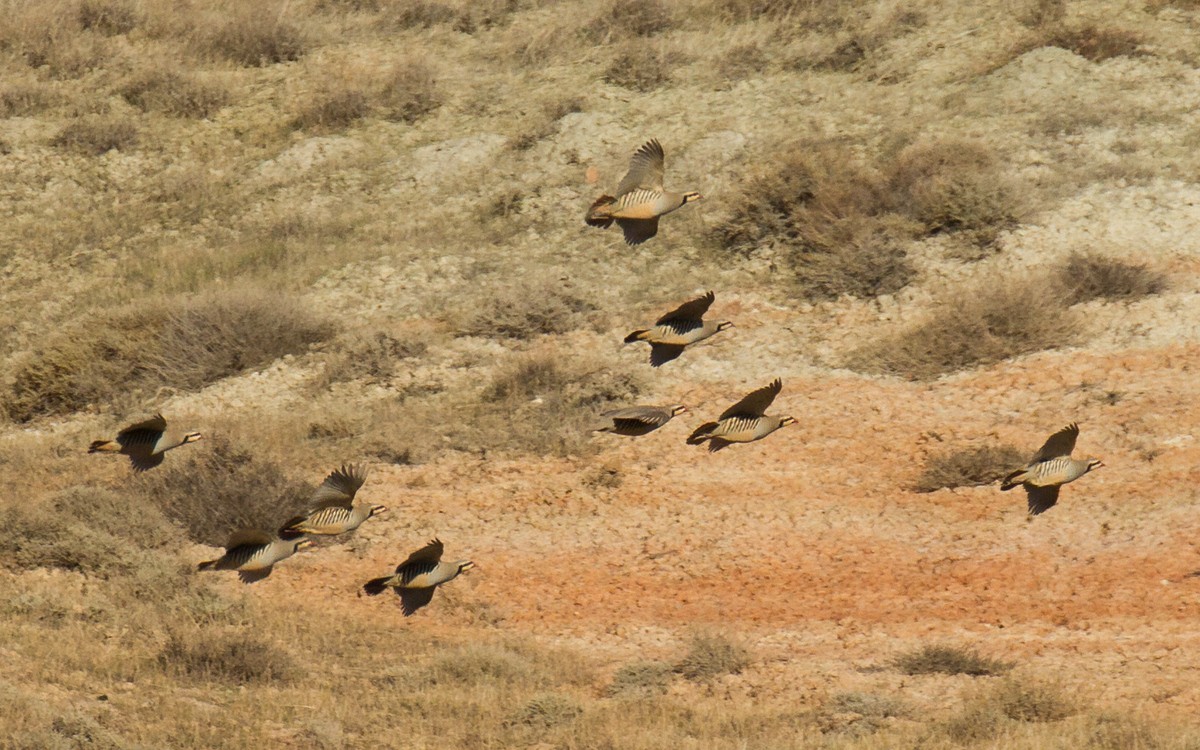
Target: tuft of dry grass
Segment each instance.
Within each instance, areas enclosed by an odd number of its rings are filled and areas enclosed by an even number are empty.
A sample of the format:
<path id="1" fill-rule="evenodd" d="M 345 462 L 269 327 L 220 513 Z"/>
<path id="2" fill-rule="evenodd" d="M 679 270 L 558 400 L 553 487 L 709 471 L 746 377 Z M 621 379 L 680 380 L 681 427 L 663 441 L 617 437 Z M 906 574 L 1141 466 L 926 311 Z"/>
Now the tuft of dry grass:
<path id="1" fill-rule="evenodd" d="M 604 71 L 603 78 L 606 82 L 628 89 L 645 93 L 664 87 L 671 81 L 675 58 L 659 46 L 649 45 L 644 42 L 629 42 L 619 47 L 609 66 Z"/>
<path id="2" fill-rule="evenodd" d="M 40 83 L 30 81 L 28 82 L 13 82 L 0 87 L 0 117 L 4 118 L 33 116 L 41 113 L 55 104 L 57 98 L 51 89 Z"/>
<path id="3" fill-rule="evenodd" d="M 298 60 L 307 52 L 309 44 L 297 26 L 276 14 L 259 17 L 244 13 L 208 30 L 204 40 L 204 46 L 209 53 L 246 67 L 259 67 Z"/>
<path id="4" fill-rule="evenodd" d="M 556 692 L 536 695 L 526 702 L 514 716 L 510 719 L 510 723 L 533 727 L 546 728 L 555 727 L 569 723 L 582 714 L 583 710 L 577 702 L 568 696 Z"/>
<path id="5" fill-rule="evenodd" d="M 657 661 L 638 661 L 625 665 L 617 670 L 608 689 L 609 696 L 646 698 L 666 693 L 675 670 L 671 664 Z"/>
<path id="6" fill-rule="evenodd" d="M 82 0 L 78 7 L 78 21 L 82 29 L 92 31 L 109 36 L 120 34 L 127 34 L 135 29 L 140 21 L 140 16 L 134 3 L 127 0 Z"/>
<path id="7" fill-rule="evenodd" d="M 692 638 L 688 651 L 674 666 L 675 672 L 690 680 L 699 681 L 710 680 L 723 674 L 737 674 L 749 666 L 751 662 L 748 651 L 742 646 L 719 634 L 697 634 Z"/>
<path id="8" fill-rule="evenodd" d="M 1076 322 L 1056 290 L 1018 280 L 1013 284 L 958 291 L 948 294 L 925 321 L 857 348 L 847 358 L 847 367 L 863 372 L 893 375 L 915 380 L 930 379 L 949 373 L 1069 344 L 1077 334 Z"/>
<path id="9" fill-rule="evenodd" d="M 457 328 L 460 335 L 527 340 L 543 335 L 564 333 L 578 328 L 583 315 L 595 310 L 594 306 L 565 287 L 564 283 L 555 281 L 521 285 L 493 286 L 473 307 Z"/>
<path id="10" fill-rule="evenodd" d="M 718 59 L 718 73 L 726 80 L 734 81 L 746 79 L 760 74 L 768 67 L 769 59 L 761 46 L 756 43 L 747 43 L 731 47 Z"/>
<path id="11" fill-rule="evenodd" d="M 673 28 L 675 22 L 670 6 L 661 0 L 610 0 L 582 29 L 585 39 L 592 44 L 607 44 L 615 40 L 629 38 L 644 38 L 660 34 Z"/>
<path id="12" fill-rule="evenodd" d="M 319 93 L 301 108 L 290 124 L 293 128 L 328 132 L 343 129 L 367 117 L 372 112 L 372 105 L 366 90 L 351 86 L 344 86 L 330 89 Z"/>
<path id="13" fill-rule="evenodd" d="M 426 342 L 409 338 L 402 339 L 378 330 L 373 335 L 364 333 L 353 335 L 338 343 L 327 357 L 321 374 L 314 383 L 315 388 L 323 390 L 336 383 L 363 381 L 374 383 L 384 383 L 390 378 L 396 367 L 403 360 L 418 357 L 426 351 Z"/>
<path id="14" fill-rule="evenodd" d="M 1068 304 L 1073 305 L 1100 299 L 1107 301 L 1132 301 L 1146 296 L 1160 294 L 1167 289 L 1166 276 L 1143 265 L 1123 261 L 1119 259 L 1075 252 L 1058 269 L 1059 281 L 1066 293 Z"/>
<path id="15" fill-rule="evenodd" d="M 983 656 L 974 649 L 943 645 L 926 645 L 914 651 L 903 654 L 895 659 L 895 666 L 904 673 L 910 675 L 941 674 L 979 676 L 996 676 L 1009 671 L 1013 665 L 1009 663 Z"/>
<path id="16" fill-rule="evenodd" d="M 175 454 L 161 467 L 140 477 L 136 490 L 144 505 L 158 508 L 166 518 L 179 525 L 193 541 L 214 546 L 223 546 L 232 532 L 244 528 L 258 528 L 272 532 L 307 504 L 313 488 L 288 477 L 278 464 L 220 434 L 206 435 L 205 440 Z"/>
<path id="17" fill-rule="evenodd" d="M 1008 678 L 994 689 L 986 698 L 989 702 L 998 707 L 1003 715 L 1012 720 L 1024 722 L 1055 722 L 1070 717 L 1078 712 L 1076 701 L 1069 697 L 1061 686 L 1040 680 Z"/>
<path id="18" fill-rule="evenodd" d="M 380 104 L 387 119 L 398 122 L 413 123 L 436 110 L 443 103 L 433 68 L 425 61 L 415 58 L 397 64 L 385 80 L 380 97 Z"/>
<path id="19" fill-rule="evenodd" d="M 138 129 L 133 121 L 117 116 L 93 116 L 72 121 L 59 130 L 51 141 L 51 145 L 67 150 L 93 156 L 98 156 L 113 150 L 125 151 L 135 146 L 138 140 Z"/>
<path id="20" fill-rule="evenodd" d="M 227 90 L 218 85 L 203 81 L 193 74 L 166 68 L 147 68 L 133 76 L 119 87 L 118 92 L 130 104 L 146 112 L 156 112 L 173 116 L 201 119 L 208 118 L 228 103 L 230 98 Z"/>
<path id="21" fill-rule="evenodd" d="M 913 488 L 916 492 L 932 492 L 942 489 L 988 485 L 996 481 L 1024 462 L 1025 454 L 1013 446 L 1005 445 L 998 446 L 984 445 L 971 448 L 957 449 L 930 457 Z"/>
<path id="22" fill-rule="evenodd" d="M 1090 24 L 1080 26 L 1043 26 L 1035 36 L 1021 45 L 1020 49 L 1027 50 L 1050 46 L 1057 47 L 1071 51 L 1093 62 L 1100 62 L 1117 57 L 1138 56 L 1144 54 L 1141 48 L 1144 42 L 1140 34 L 1127 29 L 1108 27 L 1100 27 Z"/>
<path id="23" fill-rule="evenodd" d="M 185 633 L 172 633 L 158 654 L 157 663 L 163 671 L 172 676 L 182 676 L 204 681 L 225 682 L 235 685 L 288 682 L 301 674 L 296 661 L 275 643 L 264 640 L 249 629 L 230 632 L 214 632 L 206 630 L 196 630 Z"/>

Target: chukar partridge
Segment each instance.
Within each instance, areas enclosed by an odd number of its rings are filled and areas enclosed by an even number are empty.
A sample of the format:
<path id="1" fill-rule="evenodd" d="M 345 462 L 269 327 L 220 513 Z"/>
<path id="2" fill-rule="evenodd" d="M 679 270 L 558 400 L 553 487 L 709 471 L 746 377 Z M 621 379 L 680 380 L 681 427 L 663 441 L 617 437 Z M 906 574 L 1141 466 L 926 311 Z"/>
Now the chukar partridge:
<path id="1" fill-rule="evenodd" d="M 717 421 L 703 424 L 692 433 L 687 440 L 688 444 L 697 445 L 709 440 L 709 452 L 715 452 L 733 443 L 743 443 L 758 440 L 787 425 L 795 423 L 795 418 L 788 416 L 766 416 L 764 413 L 782 389 L 782 382 L 778 378 L 768 385 L 753 391 L 722 413 Z"/>
<path id="2" fill-rule="evenodd" d="M 663 426 L 674 417 L 687 411 L 687 407 L 683 405 L 660 406 L 634 406 L 605 412 L 600 415 L 612 422 L 593 431 L 600 432 L 609 432 L 620 435 L 631 436 L 639 436 L 647 434 Z"/>
<path id="3" fill-rule="evenodd" d="M 650 365 L 657 367 L 680 356 L 686 347 L 710 337 L 733 326 L 732 322 L 726 321 L 722 322 L 706 321 L 702 319 L 716 297 L 711 290 L 704 295 L 689 301 L 660 317 L 652 328 L 636 330 L 625 336 L 624 343 L 644 341 L 651 345 Z"/>
<path id="4" fill-rule="evenodd" d="M 200 440 L 203 436 L 198 432 L 188 432 L 178 429 L 169 429 L 166 421 L 161 414 L 156 414 L 152 418 L 132 424 L 120 431 L 114 440 L 94 440 L 89 447 L 89 453 L 110 452 L 118 453 L 128 456 L 135 471 L 140 472 L 153 468 L 162 463 L 166 451 L 188 443 Z"/>
<path id="5" fill-rule="evenodd" d="M 615 195 L 603 195 L 594 202 L 587 212 L 585 220 L 588 225 L 606 229 L 615 221 L 619 224 L 629 245 L 637 245 L 655 236 L 657 232 L 659 218 L 702 196 L 696 191 L 681 192 L 668 191 L 663 188 L 664 168 L 664 152 L 657 139 L 652 139 L 639 148 L 631 159 L 628 172 L 618 185 Z"/>
<path id="6" fill-rule="evenodd" d="M 1101 460 L 1091 457 L 1076 459 L 1070 458 L 1080 431 L 1077 423 L 1071 423 L 1050 436 L 1039 450 L 1025 467 L 1010 474 L 1003 479 L 1000 488 L 1003 492 L 1022 485 L 1027 493 L 1028 513 L 1031 517 L 1047 510 L 1056 504 L 1061 486 L 1077 479 L 1095 468 L 1105 466 Z"/>
<path id="7" fill-rule="evenodd" d="M 454 579 L 461 573 L 474 567 L 474 563 L 468 560 L 459 560 L 451 562 L 442 561 L 443 543 L 435 538 L 422 548 L 413 553 L 396 567 L 394 574 L 370 580 L 362 587 L 365 593 L 372 596 L 380 594 L 388 588 L 393 588 L 400 597 L 404 616 L 410 616 L 430 602 L 437 586 Z"/>
<path id="8" fill-rule="evenodd" d="M 197 567 L 198 571 L 213 570 L 237 570 L 243 583 L 252 583 L 269 576 L 275 564 L 293 555 L 300 549 L 313 543 L 305 538 L 285 540 L 274 536 L 268 532 L 256 529 L 245 529 L 233 533 L 226 545 L 226 552 L 218 559 L 199 563 Z"/>
<path id="9" fill-rule="evenodd" d="M 280 530 L 280 537 L 291 538 L 304 534 L 319 535 L 333 535 L 345 533 L 356 529 L 367 519 L 387 510 L 386 506 L 354 502 L 356 494 L 365 481 L 367 471 L 363 467 L 355 465 L 344 465 L 339 469 L 331 472 L 311 498 L 312 507 L 305 513 L 288 520 Z"/>

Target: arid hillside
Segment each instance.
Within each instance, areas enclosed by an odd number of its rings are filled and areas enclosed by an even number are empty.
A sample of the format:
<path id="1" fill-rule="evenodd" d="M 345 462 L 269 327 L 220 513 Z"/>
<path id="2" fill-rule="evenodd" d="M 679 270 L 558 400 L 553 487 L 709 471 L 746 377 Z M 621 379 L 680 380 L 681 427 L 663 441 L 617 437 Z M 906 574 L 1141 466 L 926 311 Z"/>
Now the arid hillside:
<path id="1" fill-rule="evenodd" d="M 826 0 L 290 0 L 0 0 L 0 466 L 8 480 L 0 520 L 0 748 L 696 748 L 1072 748 L 1172 750 L 1200 749 L 1200 551 L 1195 537 L 1200 481 L 1200 5 L 1189 1 L 952 3 Z M 279 528 L 332 469 L 352 462 L 370 470 L 359 497 L 390 508 L 347 536 L 321 539 L 249 586 L 231 572 L 198 572 L 238 527 Z M 704 195 L 661 219 L 658 235 L 637 247 L 583 222 L 588 205 L 620 182 L 636 149 L 654 137 L 666 151 L 665 187 Z M 1079 423 L 1077 455 L 1101 457 L 1105 466 L 1063 487 L 1058 506 L 1028 518 L 1022 491 L 997 488 L 1059 427 Z M 407 619 L 396 596 L 363 597 L 360 588 L 436 536 L 450 557 L 477 563 Z M 763 440 L 714 452 L 684 443 L 691 431 L 776 377 L 784 388 L 768 412 L 797 419 Z M 659 368 L 625 335 L 710 289 L 716 296 L 707 318 L 735 324 Z M 155 412 L 203 437 L 140 474 L 121 456 L 87 454 L 89 444 Z M 594 433 L 605 410 L 637 404 L 686 404 L 688 411 L 640 438 Z"/>

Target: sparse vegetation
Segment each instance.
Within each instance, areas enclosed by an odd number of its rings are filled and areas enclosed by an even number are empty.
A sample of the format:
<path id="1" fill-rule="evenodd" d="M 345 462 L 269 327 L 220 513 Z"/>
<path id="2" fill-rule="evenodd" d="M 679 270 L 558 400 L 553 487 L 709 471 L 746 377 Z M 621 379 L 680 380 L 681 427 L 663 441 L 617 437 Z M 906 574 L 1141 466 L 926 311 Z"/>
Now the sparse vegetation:
<path id="1" fill-rule="evenodd" d="M 895 662 L 898 669 L 906 674 L 913 675 L 936 674 L 963 674 L 971 676 L 993 676 L 1003 674 L 1012 668 L 1012 664 L 983 656 L 973 649 L 946 645 L 928 645 L 898 657 Z"/>
<path id="2" fill-rule="evenodd" d="M 1048 46 L 1058 47 L 1075 53 L 1093 62 L 1102 62 L 1116 57 L 1141 55 L 1143 41 L 1140 35 L 1127 29 L 1098 27 L 1094 25 L 1072 26 L 1051 24 L 1040 28 L 1033 38 L 1025 42 L 1021 48 L 1025 50 Z"/>
<path id="3" fill-rule="evenodd" d="M 478 307 L 459 325 L 459 334 L 467 335 L 497 337 L 527 340 L 543 335 L 563 333 L 578 328 L 582 315 L 593 310 L 593 306 L 568 289 L 560 282 L 546 282 L 541 284 L 500 286 L 494 288 L 478 303 Z"/>
<path id="4" fill-rule="evenodd" d="M 138 127 L 130 120 L 114 117 L 92 117 L 75 121 L 63 127 L 54 137 L 51 142 L 53 146 L 87 155 L 98 156 L 113 150 L 126 151 L 136 145 L 138 138 Z"/>
<path id="5" fill-rule="evenodd" d="M 639 661 L 622 666 L 614 675 L 609 690 L 610 696 L 627 696 L 644 698 L 665 693 L 675 672 L 674 667 L 668 663 L 655 661 Z"/>
<path id="6" fill-rule="evenodd" d="M 244 66 L 258 67 L 297 60 L 307 51 L 308 44 L 297 26 L 273 13 L 264 18 L 244 14 L 210 30 L 207 39 L 208 52 Z"/>
<path id="7" fill-rule="evenodd" d="M 410 124 L 436 110 L 441 104 L 441 98 L 433 69 L 426 62 L 416 59 L 411 59 L 395 66 L 384 84 L 381 96 L 381 104 L 386 118 L 392 120 Z"/>
<path id="8" fill-rule="evenodd" d="M 1143 265 L 1102 256 L 1073 253 L 1059 269 L 1059 280 L 1066 293 L 1068 304 L 1074 305 L 1099 299 L 1107 301 L 1128 301 L 1151 295 L 1160 294 L 1166 289 L 1166 276 Z"/>
<path id="9" fill-rule="evenodd" d="M 987 695 L 987 699 L 999 708 L 1003 715 L 1012 720 L 1024 722 L 1052 722 L 1059 721 L 1077 713 L 1077 709 L 1075 701 L 1067 697 L 1062 687 L 1048 682 L 1026 679 L 1008 678 Z"/>
<path id="10" fill-rule="evenodd" d="M 738 674 L 749 666 L 751 662 L 748 651 L 742 646 L 719 634 L 696 634 L 691 640 L 688 651 L 674 666 L 674 670 L 687 679 L 703 681 L 727 674 Z"/>
<path id="11" fill-rule="evenodd" d="M 631 42 L 619 48 L 615 56 L 603 75 L 604 80 L 609 83 L 639 92 L 649 92 L 664 86 L 671 80 L 672 56 L 660 47 L 653 47 L 640 42 Z"/>
<path id="12" fill-rule="evenodd" d="M 584 35 L 591 43 L 606 44 L 616 39 L 628 37 L 648 37 L 663 33 L 674 26 L 673 18 L 669 5 L 661 0 L 611 0 L 602 6 L 599 12 L 584 28 Z"/>
<path id="13" fill-rule="evenodd" d="M 294 660 L 276 645 L 263 640 L 250 630 L 230 632 L 214 632 L 203 630 L 171 634 L 158 656 L 158 665 L 169 674 L 187 676 L 195 679 L 227 682 L 234 684 L 285 682 L 298 676 L 299 670 Z"/>
<path id="14" fill-rule="evenodd" d="M 954 299 L 944 299 L 926 321 L 862 346 L 850 355 L 847 365 L 860 371 L 894 375 L 912 379 L 931 379 L 948 373 L 1068 344 L 1074 340 L 1077 325 L 1054 289 L 1023 284 L 1014 289 L 1001 286 L 961 292 Z"/>
<path id="15" fill-rule="evenodd" d="M 940 489 L 979 486 L 992 484 L 1014 469 L 1021 466 L 1027 457 L 1013 446 L 982 445 L 972 448 L 957 449 L 930 457 L 914 486 L 916 492 L 933 492 Z"/>
<path id="16" fill-rule="evenodd" d="M 218 85 L 201 80 L 192 74 L 169 69 L 155 68 L 142 71 L 123 84 L 119 90 L 121 96 L 131 104 L 146 112 L 158 112 L 178 117 L 207 118 L 214 114 L 229 101 L 228 93 Z"/>

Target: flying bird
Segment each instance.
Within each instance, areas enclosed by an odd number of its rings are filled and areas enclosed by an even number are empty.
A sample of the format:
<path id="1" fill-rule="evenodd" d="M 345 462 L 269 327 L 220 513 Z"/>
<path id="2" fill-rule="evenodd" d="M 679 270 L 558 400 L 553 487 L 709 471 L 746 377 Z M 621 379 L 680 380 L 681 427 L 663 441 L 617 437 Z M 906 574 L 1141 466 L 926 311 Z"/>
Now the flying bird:
<path id="1" fill-rule="evenodd" d="M 623 230 L 625 241 L 633 247 L 657 235 L 659 218 L 702 196 L 696 191 L 678 192 L 665 190 L 663 186 L 664 168 L 664 151 L 657 139 L 652 139 L 639 148 L 632 156 L 628 172 L 618 185 L 615 196 L 603 195 L 594 202 L 587 212 L 585 220 L 588 225 L 607 229 L 615 220 Z"/>
<path id="2" fill-rule="evenodd" d="M 344 465 L 340 468 L 330 473 L 311 498 L 312 507 L 303 514 L 288 520 L 280 530 L 280 537 L 291 538 L 304 534 L 321 535 L 336 535 L 354 530 L 369 518 L 387 511 L 386 506 L 364 502 L 354 503 L 355 495 L 366 480 L 367 470 L 359 465 Z"/>
<path id="3" fill-rule="evenodd" d="M 142 472 L 160 465 L 163 461 L 165 452 L 182 445 L 200 440 L 203 436 L 198 432 L 187 432 L 176 428 L 168 429 L 168 424 L 161 414 L 157 414 L 149 419 L 132 424 L 121 430 L 113 440 L 96 440 L 90 444 L 88 453 L 112 452 L 128 456 L 135 472 Z"/>
<path id="4" fill-rule="evenodd" d="M 471 560 L 460 560 L 449 562 L 442 561 L 443 543 L 436 538 L 414 553 L 396 567 L 394 574 L 370 580 L 363 587 L 363 592 L 373 597 L 392 587 L 401 599 L 402 612 L 406 618 L 430 602 L 437 587 L 452 580 L 465 571 L 476 566 Z"/>
<path id="5" fill-rule="evenodd" d="M 706 294 L 683 304 L 659 318 L 652 328 L 635 330 L 625 337 L 624 343 L 644 341 L 651 345 L 651 366 L 658 367 L 680 356 L 686 347 L 708 338 L 733 326 L 732 322 L 703 321 L 703 317 L 715 299 L 715 294 L 710 290 Z"/>
<path id="6" fill-rule="evenodd" d="M 199 563 L 197 567 L 198 571 L 215 570 L 237 570 L 243 583 L 253 583 L 269 576 L 275 564 L 290 557 L 300 549 L 312 544 L 311 540 L 304 538 L 291 540 L 278 538 L 267 532 L 257 529 L 244 529 L 233 533 L 226 545 L 226 551 L 220 558 Z"/>
<path id="7" fill-rule="evenodd" d="M 597 432 L 607 432 L 628 436 L 639 436 L 647 434 L 663 426 L 673 418 L 688 411 L 685 405 L 672 405 L 668 406 L 634 406 L 604 412 L 600 415 L 608 420 L 610 423 L 593 431 Z"/>
<path id="8" fill-rule="evenodd" d="M 1029 516 L 1041 514 L 1056 504 L 1061 486 L 1075 480 L 1094 469 L 1104 466 L 1101 460 L 1091 457 L 1076 459 L 1070 458 L 1080 431 L 1077 423 L 1071 423 L 1050 436 L 1025 467 L 1011 473 L 1002 480 L 1001 491 L 1008 491 L 1020 485 L 1026 490 Z"/>
<path id="9" fill-rule="evenodd" d="M 698 445 L 708 440 L 710 452 L 716 452 L 733 443 L 745 443 L 761 439 L 780 428 L 796 422 L 791 416 L 768 416 L 764 414 L 782 389 L 782 382 L 778 378 L 768 385 L 752 391 L 722 413 L 717 421 L 705 423 L 696 429 L 686 441 L 691 445 Z"/>

